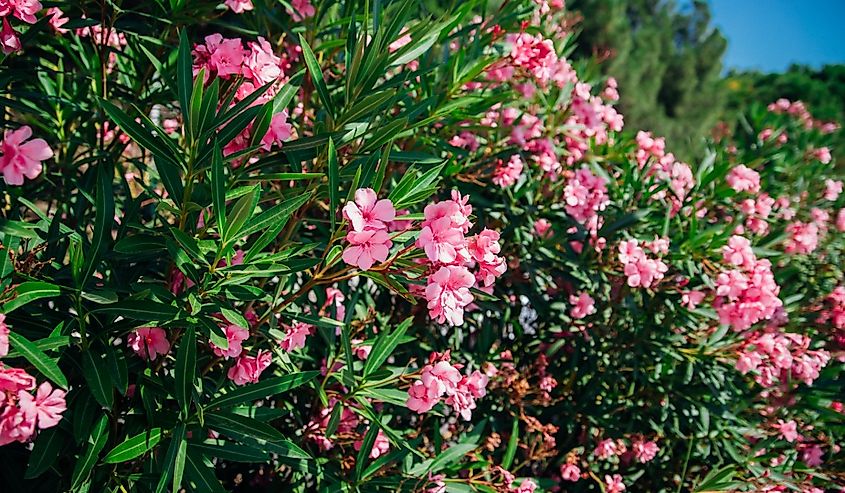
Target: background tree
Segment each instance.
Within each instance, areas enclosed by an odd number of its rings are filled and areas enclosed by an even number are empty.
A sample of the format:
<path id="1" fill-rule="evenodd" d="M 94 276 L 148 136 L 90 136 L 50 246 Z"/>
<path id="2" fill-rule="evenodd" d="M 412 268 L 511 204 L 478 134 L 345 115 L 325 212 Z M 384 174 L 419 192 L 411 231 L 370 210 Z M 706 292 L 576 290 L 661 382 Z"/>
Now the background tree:
<path id="1" fill-rule="evenodd" d="M 721 81 L 722 59 L 726 46 L 726 40 L 719 31 L 711 26 L 711 16 L 706 2 L 698 1 L 681 8 L 673 2 L 654 0 L 575 0 L 568 5 L 583 16 L 577 54 L 604 60 L 599 66 L 604 74 L 613 75 L 619 83 L 621 100 L 619 106 L 625 117 L 627 128 L 634 130 L 650 130 L 667 138 L 667 142 L 679 157 L 690 159 L 702 148 L 703 142 L 701 138 L 717 121 L 724 105 L 725 97 Z"/>

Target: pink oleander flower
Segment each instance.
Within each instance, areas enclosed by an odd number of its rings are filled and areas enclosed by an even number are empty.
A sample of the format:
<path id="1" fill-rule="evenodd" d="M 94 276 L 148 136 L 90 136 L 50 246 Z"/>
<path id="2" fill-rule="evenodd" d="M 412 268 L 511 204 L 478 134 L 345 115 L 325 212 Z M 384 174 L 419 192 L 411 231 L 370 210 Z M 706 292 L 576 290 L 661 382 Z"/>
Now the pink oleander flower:
<path id="1" fill-rule="evenodd" d="M 605 493 L 620 493 L 626 490 L 626 487 L 620 474 L 615 474 L 613 475 L 605 475 Z"/>
<path id="2" fill-rule="evenodd" d="M 376 262 L 380 263 L 386 261 L 389 254 L 389 250 L 392 246 L 392 242 L 389 238 L 387 232 L 380 230 L 366 230 L 361 232 L 351 231 L 347 234 L 346 239 L 350 245 L 343 251 L 342 258 L 347 264 L 355 266 L 364 271 L 369 270 Z"/>
<path id="3" fill-rule="evenodd" d="M 368 188 L 362 188 L 355 191 L 354 202 L 348 202 L 343 208 L 343 217 L 349 221 L 353 231 L 359 232 L 367 230 L 382 230 L 387 229 L 387 224 L 395 220 L 396 212 L 392 202 L 388 199 L 378 199 L 375 190 Z"/>
<path id="4" fill-rule="evenodd" d="M 538 219 L 534 224 L 534 234 L 541 238 L 547 238 L 551 236 L 551 224 L 548 220 L 544 219 Z"/>
<path id="5" fill-rule="evenodd" d="M 617 442 L 612 439 L 608 438 L 599 442 L 596 447 L 594 451 L 594 455 L 600 459 L 606 459 L 613 456 L 618 455 L 619 452 L 617 446 Z"/>
<path id="6" fill-rule="evenodd" d="M 166 333 L 163 329 L 155 327 L 143 327 L 137 329 L 129 334 L 127 338 L 128 346 L 139 356 L 145 359 L 151 360 L 155 360 L 158 355 L 166 355 L 170 350 L 170 345 Z"/>
<path id="7" fill-rule="evenodd" d="M 56 32 L 60 34 L 64 34 L 70 31 L 63 27 L 69 20 L 59 8 L 55 7 L 52 7 L 47 10 L 47 15 L 50 17 L 48 22 L 52 29 Z"/>
<path id="8" fill-rule="evenodd" d="M 456 261 L 466 248 L 466 239 L 464 236 L 464 232 L 461 228 L 455 227 L 452 217 L 441 217 L 424 225 L 416 241 L 416 245 L 424 250 L 428 259 L 432 262 L 439 262 L 448 264 Z"/>
<path id="9" fill-rule="evenodd" d="M 812 444 L 801 449 L 801 460 L 806 464 L 811 467 L 817 467 L 824 462 L 822 458 L 824 452 L 820 445 L 816 444 Z"/>
<path id="10" fill-rule="evenodd" d="M 255 86 L 263 85 L 278 80 L 283 74 L 281 66 L 282 61 L 281 58 L 275 55 L 269 42 L 264 37 L 258 37 L 256 41 L 251 41 L 247 43 L 248 51 L 243 61 L 243 65 L 242 69 L 244 77 L 251 79 Z M 285 115 L 287 116 L 286 110 L 284 110 Z"/>
<path id="11" fill-rule="evenodd" d="M 819 239 L 819 227 L 814 223 L 803 223 L 798 221 L 789 224 L 786 228 L 786 233 L 790 235 L 784 243 L 784 248 L 786 253 L 797 254 L 808 254 L 813 252 L 817 248 Z"/>
<path id="12" fill-rule="evenodd" d="M 453 366 L 447 361 L 440 361 L 432 365 L 427 365 L 423 370 L 421 374 L 421 382 L 428 387 L 433 387 L 437 396 L 439 397 L 445 394 L 451 394 L 455 392 L 462 378 L 459 370 Z"/>
<path id="13" fill-rule="evenodd" d="M 813 156 L 823 164 L 828 164 L 831 162 L 832 158 L 830 150 L 828 147 L 822 147 L 813 151 Z"/>
<path id="14" fill-rule="evenodd" d="M 506 164 L 500 163 L 494 171 L 492 181 L 494 184 L 503 188 L 509 187 L 515 184 L 523 172 L 524 164 L 518 154 L 514 154 Z"/>
<path id="15" fill-rule="evenodd" d="M 0 16 L 6 16 L 11 13 L 17 18 L 29 24 L 34 24 L 38 19 L 34 16 L 43 8 L 41 3 L 37 0 L 5 0 L 0 3 Z"/>
<path id="16" fill-rule="evenodd" d="M 297 321 L 290 325 L 283 325 L 285 332 L 284 338 L 280 343 L 283 350 L 289 352 L 304 347 L 308 336 L 312 334 L 314 328 L 312 325 L 302 322 Z"/>
<path id="17" fill-rule="evenodd" d="M 369 456 L 372 459 L 376 459 L 384 455 L 389 451 L 390 443 L 387 437 L 382 430 L 378 430 L 374 443 Z M 363 444 L 363 440 L 356 440 L 353 444 L 354 450 L 359 451 Z"/>
<path id="18" fill-rule="evenodd" d="M 18 391 L 18 403 L 21 410 L 25 415 L 27 420 L 36 424 L 39 429 L 44 429 L 52 427 L 59 423 L 66 408 L 65 396 L 66 392 L 59 389 L 54 389 L 49 382 L 43 382 L 38 388 L 35 396 L 26 391 Z"/>
<path id="19" fill-rule="evenodd" d="M 35 423 L 33 419 L 29 418 L 21 409 L 14 405 L 6 405 L 0 414 L 0 446 L 8 444 L 16 441 L 23 443 L 29 440 L 35 432 Z"/>
<path id="20" fill-rule="evenodd" d="M 310 0 L 291 0 L 292 10 L 288 10 L 289 13 L 294 21 L 299 22 L 303 21 L 305 19 L 312 17 L 316 14 L 316 9 L 310 2 Z"/>
<path id="21" fill-rule="evenodd" d="M 246 11 L 253 10 L 254 7 L 251 0 L 225 0 L 225 5 L 235 13 L 240 14 Z"/>
<path id="22" fill-rule="evenodd" d="M 10 330 L 5 323 L 5 314 L 0 314 L 0 358 L 4 357 L 8 354 L 9 346 L 9 338 Z"/>
<path id="23" fill-rule="evenodd" d="M 492 286 L 496 279 L 504 273 L 506 269 L 505 258 L 498 256 L 501 249 L 499 242 L 500 236 L 498 232 L 491 230 L 485 228 L 482 232 L 468 239 L 467 244 L 467 249 L 472 258 L 476 262 L 478 270 L 476 277 L 481 285 L 485 287 Z"/>
<path id="24" fill-rule="evenodd" d="M 440 323 L 448 322 L 452 326 L 462 325 L 464 308 L 475 299 L 469 290 L 475 284 L 475 278 L 466 267 L 453 265 L 442 266 L 433 274 L 429 278 L 425 293 L 430 317 Z"/>
<path id="25" fill-rule="evenodd" d="M 580 319 L 597 312 L 596 311 L 594 300 L 588 293 L 583 292 L 578 295 L 571 295 L 569 301 L 572 306 L 570 310 L 570 315 L 575 319 Z"/>
<path id="26" fill-rule="evenodd" d="M 606 208 L 609 203 L 605 179 L 593 174 L 586 166 L 577 170 L 564 189 L 564 197 L 567 213 L 577 221 L 583 224 Z"/>
<path id="27" fill-rule="evenodd" d="M 35 378 L 28 374 L 25 370 L 11 367 L 6 367 L 0 362 L 0 395 L 3 392 L 9 392 L 15 394 L 19 391 L 24 390 L 28 391 L 34 389 L 36 383 Z"/>
<path id="28" fill-rule="evenodd" d="M 42 172 L 42 161 L 49 159 L 53 156 L 53 152 L 43 139 L 35 139 L 25 142 L 33 135 L 30 126 L 22 126 L 16 130 L 10 131 L 5 131 L 3 141 L 0 145 L 0 171 L 8 185 L 22 185 L 24 176 L 30 179 L 34 179 Z"/>
<path id="29" fill-rule="evenodd" d="M 3 17 L 2 28 L 0 32 L 0 48 L 2 48 L 2 52 L 7 55 L 21 50 L 22 49 L 19 37 L 17 31 L 14 30 L 8 21 L 8 17 Z"/>
<path id="30" fill-rule="evenodd" d="M 835 201 L 843 191 L 843 182 L 840 180 L 835 180 L 827 179 L 825 182 L 825 189 L 824 198 L 829 201 Z"/>
<path id="31" fill-rule="evenodd" d="M 532 493 L 536 490 L 537 486 L 532 479 L 528 478 L 524 478 L 521 482 L 516 490 L 515 489 L 516 493 Z"/>
<path id="32" fill-rule="evenodd" d="M 779 419 L 777 423 L 774 426 L 778 432 L 781 437 L 788 442 L 792 443 L 799 438 L 799 434 L 797 432 L 797 425 L 794 420 L 790 420 L 786 422 Z"/>
<path id="33" fill-rule="evenodd" d="M 338 289 L 330 286 L 326 288 L 326 300 L 320 312 L 321 315 L 340 321 L 345 320 L 345 295 Z"/>
<path id="34" fill-rule="evenodd" d="M 760 189 L 760 176 L 756 171 L 752 170 L 744 165 L 739 165 L 731 170 L 728 174 L 726 178 L 727 183 L 737 192 L 744 192 L 757 193 Z"/>
<path id="35" fill-rule="evenodd" d="M 637 440 L 633 444 L 632 448 L 635 456 L 638 461 L 642 463 L 648 462 L 654 459 L 659 450 L 659 448 L 654 441 Z"/>
<path id="36" fill-rule="evenodd" d="M 568 463 L 561 466 L 560 471 L 561 476 L 563 480 L 575 482 L 579 480 L 581 472 L 579 467 L 575 464 L 571 463 Z"/>
<path id="37" fill-rule="evenodd" d="M 286 110 L 275 114 L 271 119 L 270 126 L 261 141 L 261 147 L 268 152 L 274 144 L 281 148 L 284 142 L 291 138 L 293 131 L 292 125 L 287 122 L 288 115 Z"/>
<path id="38" fill-rule="evenodd" d="M 230 323 L 225 329 L 225 333 L 228 341 L 228 349 L 222 349 L 210 342 L 210 346 L 216 356 L 227 358 L 236 358 L 242 353 L 242 342 L 250 337 L 249 330 Z"/>
<path id="39" fill-rule="evenodd" d="M 693 310 L 702 302 L 706 295 L 703 291 L 692 290 L 683 293 L 681 302 L 683 306 L 691 310 Z"/>
<path id="40" fill-rule="evenodd" d="M 211 68 L 221 77 L 225 77 L 231 75 L 240 75 L 242 71 L 242 65 L 248 53 L 243 47 L 240 37 L 234 39 L 223 39 L 215 46 L 213 51 L 211 51 L 208 63 Z"/>
<path id="41" fill-rule="evenodd" d="M 231 380 L 237 385 L 243 385 L 247 383 L 254 383 L 258 382 L 261 374 L 270 364 L 272 360 L 270 351 L 259 350 L 254 357 L 241 355 L 237 360 L 234 366 L 229 369 L 227 376 Z"/>
<path id="42" fill-rule="evenodd" d="M 845 208 L 841 209 L 840 209 L 837 215 L 836 220 L 836 229 L 841 232 L 845 232 Z"/>
<path id="43" fill-rule="evenodd" d="M 746 269 L 752 269 L 756 263 L 757 259 L 752 249 L 750 241 L 745 237 L 734 235 L 728 241 L 727 245 L 723 246 L 722 251 L 724 260 L 728 263 Z"/>
<path id="44" fill-rule="evenodd" d="M 406 402 L 406 406 L 410 410 L 421 414 L 430 411 L 439 402 L 440 396 L 437 392 L 437 388 L 426 386 L 423 382 L 418 380 L 409 388 L 408 395 Z"/>

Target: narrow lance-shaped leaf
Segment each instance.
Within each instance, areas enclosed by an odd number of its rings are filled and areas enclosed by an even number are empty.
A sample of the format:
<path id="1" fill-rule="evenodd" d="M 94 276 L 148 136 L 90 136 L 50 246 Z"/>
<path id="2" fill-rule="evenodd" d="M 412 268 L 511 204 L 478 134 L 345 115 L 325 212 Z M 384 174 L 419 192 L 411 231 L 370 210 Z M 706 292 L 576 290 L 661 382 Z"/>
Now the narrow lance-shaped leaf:
<path id="1" fill-rule="evenodd" d="M 180 404 L 183 416 L 187 416 L 189 405 L 190 405 L 192 389 L 195 376 L 196 364 L 196 335 L 194 327 L 187 327 L 182 337 L 177 354 L 175 372 L 174 370 L 175 382 L 175 396 L 178 403 Z"/>
<path id="2" fill-rule="evenodd" d="M 10 332 L 8 336 L 12 346 L 30 363 L 46 377 L 62 388 L 67 389 L 68 385 L 67 380 L 54 360 L 48 356 L 34 344 L 16 332 Z"/>
<path id="3" fill-rule="evenodd" d="M 103 460 L 106 463 L 115 463 L 126 462 L 140 456 L 150 450 L 159 443 L 161 436 L 161 428 L 154 428 L 149 430 L 128 438 L 110 451 Z"/>
<path id="4" fill-rule="evenodd" d="M 329 138 L 328 145 L 328 184 L 330 204 L 330 212 L 331 230 L 335 232 L 337 211 L 339 199 L 338 195 L 339 167 L 336 149 L 332 138 Z"/>

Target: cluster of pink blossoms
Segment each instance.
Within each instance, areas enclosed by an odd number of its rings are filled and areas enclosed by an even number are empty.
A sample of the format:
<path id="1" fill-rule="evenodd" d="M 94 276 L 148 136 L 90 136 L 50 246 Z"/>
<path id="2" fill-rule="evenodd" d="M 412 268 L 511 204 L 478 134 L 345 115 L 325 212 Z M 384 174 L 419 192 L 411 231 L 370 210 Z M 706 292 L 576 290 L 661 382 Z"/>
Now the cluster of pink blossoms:
<path id="1" fill-rule="evenodd" d="M 492 182 L 496 185 L 505 188 L 509 187 L 515 184 L 523 172 L 524 166 L 522 159 L 517 153 L 510 157 L 507 163 L 500 161 L 493 174 Z"/>
<path id="2" fill-rule="evenodd" d="M 839 125 L 834 122 L 823 122 L 814 119 L 802 101 L 797 101 L 793 102 L 785 98 L 781 98 L 776 101 L 768 105 L 768 110 L 773 113 L 778 114 L 787 114 L 796 118 L 801 121 L 806 129 L 817 128 L 824 134 L 832 133 L 839 129 Z"/>
<path id="3" fill-rule="evenodd" d="M 430 355 L 428 363 L 422 370 L 420 379 L 414 382 L 409 389 L 406 404 L 409 409 L 421 414 L 430 411 L 445 395 L 445 403 L 453 408 L 465 420 L 470 420 L 472 411 L 476 406 L 475 400 L 486 395 L 486 387 L 489 380 L 488 375 L 477 370 L 468 375 L 461 375 L 460 371 L 461 365 L 451 365 L 450 356 L 448 352 L 441 354 L 435 352 Z"/>
<path id="4" fill-rule="evenodd" d="M 473 208 L 468 203 L 469 197 L 461 197 L 459 193 L 453 191 L 451 199 L 427 205 L 424 210 L 424 219 L 415 245 L 427 254 L 422 262 L 428 266 L 428 283 L 424 291 L 416 290 L 417 294 L 422 295 L 426 298 L 430 316 L 440 323 L 447 322 L 451 325 L 462 325 L 464 309 L 475 300 L 469 289 L 473 287 L 490 288 L 494 282 L 506 269 L 504 258 L 500 257 L 499 233 L 486 229 L 474 236 L 465 236 L 473 224 L 468 220 Z M 406 221 L 395 221 L 396 211 L 390 199 L 378 199 L 373 189 L 358 189 L 355 194 L 355 200 L 346 204 L 343 209 L 343 217 L 350 223 L 346 239 L 348 245 L 341 255 L 345 263 L 368 271 L 377 263 L 385 262 L 393 243 L 387 231 L 407 229 Z M 473 267 L 477 270 L 474 275 L 469 269 Z"/>
<path id="5" fill-rule="evenodd" d="M 736 331 L 746 330 L 759 321 L 771 319 L 783 304 L 778 297 L 780 289 L 774 279 L 771 269 L 771 264 L 767 259 L 758 260 L 752 250 L 749 240 L 740 236 L 732 236 L 722 250 L 725 262 L 735 267 L 718 275 L 716 282 L 716 299 L 714 306 L 719 316 L 720 322 L 730 326 Z"/>
<path id="6" fill-rule="evenodd" d="M 170 351 L 170 343 L 164 330 L 156 327 L 141 327 L 130 333 L 127 337 L 127 344 L 139 357 L 149 360 L 155 360 L 159 355 L 164 356 Z"/>
<path id="7" fill-rule="evenodd" d="M 755 371 L 754 380 L 763 387 L 771 387 L 779 383 L 786 383 L 793 379 L 798 379 L 809 385 L 818 377 L 821 369 L 827 364 L 830 359 L 829 352 L 822 350 L 809 350 L 811 339 L 798 333 L 777 333 L 767 332 L 751 334 L 739 350 L 736 365 L 737 370 L 744 374 Z"/>
<path id="8" fill-rule="evenodd" d="M 272 100 L 285 79 L 284 68 L 289 62 L 275 55 L 269 42 L 260 36 L 256 42 L 250 40 L 245 47 L 240 38 L 226 39 L 220 34 L 216 33 L 205 37 L 205 43 L 196 45 L 193 51 L 193 72 L 196 77 L 204 68 L 204 75 L 208 81 L 214 75 L 221 78 L 243 77 L 243 81 L 237 89 L 233 104 L 247 97 L 257 89 L 267 84 L 272 84 L 253 104 L 261 104 Z M 293 128 L 288 122 L 287 109 L 272 116 L 269 128 L 261 140 L 261 147 L 268 152 L 274 144 L 280 146 L 293 135 Z M 223 148 L 224 155 L 230 155 L 248 148 L 253 125 L 249 126 Z M 295 54 L 285 58 L 293 58 L 299 55 Z"/>
<path id="9" fill-rule="evenodd" d="M 459 192 L 453 190 L 451 199 L 430 204 L 425 207 L 422 228 L 415 245 L 424 250 L 429 270 L 428 282 L 424 292 L 430 316 L 439 323 L 447 322 L 454 326 L 463 324 L 464 309 L 475 299 L 469 289 L 476 285 L 480 288 L 491 288 L 496 279 L 506 271 L 505 259 L 500 256 L 499 232 L 487 229 L 474 236 L 465 237 L 472 225 L 469 219 L 472 211 L 468 196 L 461 196 Z M 471 266 L 476 269 L 475 275 L 470 270 Z"/>
<path id="10" fill-rule="evenodd" d="M 795 254 L 807 254 L 811 253 L 817 248 L 819 239 L 820 231 L 819 227 L 814 223 L 805 223 L 797 221 L 787 225 L 786 232 L 789 236 L 784 243 L 784 249 L 786 253 Z"/>
<path id="11" fill-rule="evenodd" d="M 44 8 L 39 0 L 0 0 L 0 17 L 2 17 L 2 30 L 0 30 L 0 50 L 7 55 L 22 49 L 18 33 L 12 26 L 9 20 L 10 16 L 28 24 L 34 24 L 38 21 L 36 14 Z M 62 27 L 69 20 L 63 16 L 63 12 L 58 7 L 50 7 L 46 13 L 50 18 L 48 24 L 59 34 L 68 31 Z"/>
<path id="12" fill-rule="evenodd" d="M 24 177 L 35 179 L 43 170 L 42 161 L 52 158 L 53 152 L 45 141 L 41 138 L 29 140 L 32 134 L 30 126 L 23 126 L 15 130 L 6 130 L 0 145 L 0 170 L 7 185 L 22 185 Z"/>
<path id="13" fill-rule="evenodd" d="M 44 382 L 38 387 L 34 397 L 31 391 L 37 387 L 35 378 L 22 369 L 7 367 L 0 363 L 0 446 L 13 442 L 26 442 L 34 435 L 37 429 L 43 430 L 58 425 L 66 408 L 65 391 L 53 388 L 49 382 Z M 9 347 L 8 335 L 10 331 L 5 322 L 5 315 L 0 314 L 0 357 L 7 356 Z"/>
<path id="14" fill-rule="evenodd" d="M 737 192 L 743 192 L 756 193 L 760 191 L 760 174 L 744 165 L 739 165 L 731 170 L 726 177 L 726 180 L 729 186 Z"/>
<path id="15" fill-rule="evenodd" d="M 627 284 L 631 287 L 639 287 L 648 288 L 661 279 L 668 270 L 668 266 L 659 258 L 650 258 L 639 244 L 639 240 L 633 239 L 622 242 L 619 246 L 619 253 L 618 257 L 623 266 L 624 273 L 627 277 Z M 644 245 L 655 253 L 666 253 L 669 245 L 664 241 L 650 242 Z"/>
<path id="16" fill-rule="evenodd" d="M 320 410 L 319 415 L 311 420 L 306 428 L 306 432 L 310 439 L 314 441 L 321 450 L 326 451 L 332 449 L 335 445 L 335 441 L 325 436 L 325 432 L 335 407 L 340 402 L 334 397 L 330 397 L 328 406 Z M 356 413 L 351 408 L 349 402 L 342 408 L 333 438 L 337 439 L 353 441 L 353 448 L 357 451 L 363 446 L 363 436 L 356 431 L 361 421 Z M 390 441 L 381 429 L 377 433 L 369 458 L 376 459 L 384 455 L 389 451 Z"/>
<path id="17" fill-rule="evenodd" d="M 769 226 L 768 219 L 772 211 L 775 204 L 775 200 L 765 193 L 761 193 L 756 200 L 749 198 L 742 201 L 739 205 L 740 210 L 746 217 L 744 226 L 750 231 L 758 235 L 765 235 L 769 230 Z"/>
<path id="18" fill-rule="evenodd" d="M 563 193 L 567 213 L 580 223 L 584 224 L 597 216 L 599 212 L 604 210 L 610 202 L 608 197 L 605 179 L 592 173 L 588 167 L 582 167 L 575 172 L 573 177 L 569 179 Z"/>
<path id="19" fill-rule="evenodd" d="M 44 382 L 38 386 L 35 395 L 30 392 L 36 388 L 36 379 L 21 369 L 6 367 L 0 363 L 0 446 L 13 442 L 26 442 L 34 435 L 37 429 L 42 430 L 55 426 L 61 421 L 62 415 L 66 409 L 65 391 L 53 388 L 49 382 Z"/>

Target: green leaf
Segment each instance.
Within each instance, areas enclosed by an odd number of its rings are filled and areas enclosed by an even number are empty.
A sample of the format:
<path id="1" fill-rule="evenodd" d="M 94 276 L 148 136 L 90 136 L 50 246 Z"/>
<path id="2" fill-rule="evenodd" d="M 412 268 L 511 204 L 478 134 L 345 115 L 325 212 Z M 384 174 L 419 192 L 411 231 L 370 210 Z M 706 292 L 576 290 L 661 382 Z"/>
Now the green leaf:
<path id="1" fill-rule="evenodd" d="M 336 431 L 340 421 L 343 412 L 344 406 L 342 401 L 335 402 L 335 404 L 326 427 L 325 436 L 327 439 L 332 437 Z"/>
<path id="2" fill-rule="evenodd" d="M 102 162 L 98 165 L 97 176 L 97 193 L 95 199 L 95 221 L 93 229 L 94 233 L 92 239 L 89 253 L 86 257 L 84 273 L 81 278 L 82 287 L 84 287 L 96 269 L 100 257 L 106 248 L 106 242 L 111 241 L 112 228 L 115 214 L 114 194 L 112 189 L 113 167 L 111 163 Z"/>
<path id="3" fill-rule="evenodd" d="M 181 339 L 176 360 L 176 366 L 174 371 L 175 385 L 175 395 L 177 402 L 181 405 L 182 415 L 187 416 L 190 403 L 196 368 L 196 335 L 194 327 L 187 327 Z"/>
<path id="4" fill-rule="evenodd" d="M 375 424 L 371 423 L 366 433 L 357 455 L 355 466 L 355 477 L 357 482 L 362 478 L 362 474 L 367 463 L 374 443 L 379 431 L 379 427 Z"/>
<path id="5" fill-rule="evenodd" d="M 336 227 L 336 220 L 339 198 L 338 194 L 339 168 L 337 155 L 335 146 L 332 138 L 329 138 L 328 145 L 328 189 L 330 201 L 330 210 L 331 230 L 334 231 Z"/>
<path id="6" fill-rule="evenodd" d="M 253 418 L 237 414 L 219 411 L 211 412 L 205 414 L 205 423 L 207 427 L 236 439 L 241 435 L 274 442 L 284 441 L 284 437 L 277 429 L 266 423 Z"/>
<path id="7" fill-rule="evenodd" d="M 246 236 L 265 229 L 279 223 L 286 222 L 294 212 L 306 202 L 311 196 L 307 194 L 303 194 L 286 200 L 263 212 L 248 222 L 243 229 L 239 236 Z"/>
<path id="8" fill-rule="evenodd" d="M 225 492 L 225 490 L 220 482 L 216 477 L 214 472 L 214 468 L 205 464 L 202 456 L 198 453 L 188 453 L 186 457 L 185 466 L 189 485 L 194 492 L 210 493 Z"/>
<path id="9" fill-rule="evenodd" d="M 97 402 L 104 407 L 110 409 L 113 402 L 113 385 L 109 376 L 108 366 L 102 355 L 90 347 L 83 352 L 83 374 L 88 385 L 89 389 Z"/>
<path id="10" fill-rule="evenodd" d="M 76 462 L 72 475 L 71 484 L 71 489 L 76 489 L 86 480 L 97 461 L 99 454 L 105 446 L 108 440 L 109 433 L 108 428 L 108 416 L 102 415 L 97 423 L 94 427 L 88 439 L 87 446 L 85 451 Z"/>
<path id="11" fill-rule="evenodd" d="M 117 315 L 131 319 L 146 321 L 167 321 L 173 319 L 178 315 L 179 311 L 177 307 L 149 300 L 127 300 L 109 305 L 93 310 L 92 313 L 105 313 Z"/>
<path id="12" fill-rule="evenodd" d="M 252 217 L 257 199 L 257 189 L 253 188 L 250 192 L 238 199 L 226 220 L 227 226 L 226 230 L 222 236 L 223 244 L 227 245 L 235 238 L 241 236 L 241 231 L 248 219 Z"/>
<path id="13" fill-rule="evenodd" d="M 55 297 L 60 295 L 60 290 L 58 286 L 46 282 L 36 281 L 28 281 L 22 283 L 15 287 L 14 291 L 15 297 L 11 300 L 4 304 L 1 311 L 5 314 L 7 314 L 22 306 L 39 299 L 51 297 Z"/>
<path id="14" fill-rule="evenodd" d="M 191 93 L 193 81 L 193 77 L 192 66 L 193 62 L 190 45 L 187 34 L 186 29 L 182 29 L 179 35 L 179 46 L 177 58 L 177 72 L 176 77 L 178 98 L 183 117 L 189 121 Z"/>
<path id="15" fill-rule="evenodd" d="M 326 111 L 331 119 L 334 119 L 335 111 L 330 96 L 323 77 L 322 71 L 311 48 L 306 41 L 304 37 L 300 33 L 299 40 L 305 62 L 319 97 L 324 105 Z"/>
<path id="16" fill-rule="evenodd" d="M 272 378 L 253 384 L 241 387 L 211 400 L 205 407 L 208 409 L 229 409 L 235 406 L 246 403 L 250 403 L 263 398 L 268 398 L 300 386 L 320 375 L 318 371 L 306 371 Z"/>
<path id="17" fill-rule="evenodd" d="M 128 438 L 114 448 L 104 457 L 103 462 L 108 463 L 116 463 L 127 462 L 144 454 L 158 444 L 161 438 L 161 428 L 154 428 Z"/>
<path id="18" fill-rule="evenodd" d="M 217 221 L 217 228 L 220 233 L 226 230 L 226 209 L 225 202 L 226 180 L 222 156 L 222 152 L 216 139 L 213 145 L 211 171 L 211 179 L 213 210 L 213 214 Z"/>
<path id="19" fill-rule="evenodd" d="M 64 389 L 68 388 L 67 380 L 54 360 L 46 355 L 37 345 L 31 342 L 16 332 L 10 332 L 8 336 L 12 346 L 31 364 L 41 372 L 45 376 L 59 386 Z"/>
<path id="20" fill-rule="evenodd" d="M 364 371 L 365 378 L 378 370 L 381 366 L 393 352 L 400 342 L 405 333 L 413 321 L 413 317 L 409 317 L 400 324 L 395 330 L 390 333 L 381 333 L 377 338 L 369 355 L 366 360 Z"/>
<path id="21" fill-rule="evenodd" d="M 519 431 L 519 417 L 514 417 L 511 434 L 509 438 L 507 447 L 503 456 L 501 465 L 504 469 L 508 469 L 513 462 L 518 445 Z"/>
<path id="22" fill-rule="evenodd" d="M 39 476 L 52 466 L 63 449 L 66 441 L 66 436 L 57 426 L 40 432 L 39 433 L 32 451 L 30 455 L 28 466 L 24 476 L 25 479 L 31 479 Z"/>
<path id="23" fill-rule="evenodd" d="M 221 444 L 201 443 L 192 443 L 190 446 L 192 452 L 197 452 L 207 457 L 236 462 L 257 463 L 267 462 L 269 458 L 269 453 L 251 446 L 237 444 L 229 442 L 222 442 Z"/>
<path id="24" fill-rule="evenodd" d="M 174 428 L 166 456 L 163 460 L 163 467 L 155 492 L 160 493 L 167 491 L 167 485 L 171 477 L 173 478 L 172 491 L 179 491 L 181 483 L 182 473 L 184 469 L 185 456 L 187 444 L 185 440 L 185 425 L 181 423 Z M 179 472 L 178 476 L 174 475 L 174 472 Z"/>

